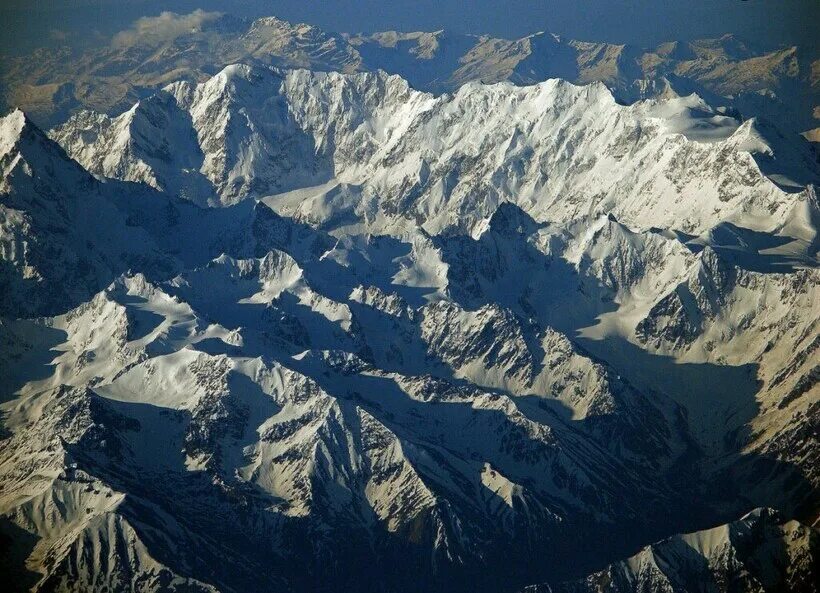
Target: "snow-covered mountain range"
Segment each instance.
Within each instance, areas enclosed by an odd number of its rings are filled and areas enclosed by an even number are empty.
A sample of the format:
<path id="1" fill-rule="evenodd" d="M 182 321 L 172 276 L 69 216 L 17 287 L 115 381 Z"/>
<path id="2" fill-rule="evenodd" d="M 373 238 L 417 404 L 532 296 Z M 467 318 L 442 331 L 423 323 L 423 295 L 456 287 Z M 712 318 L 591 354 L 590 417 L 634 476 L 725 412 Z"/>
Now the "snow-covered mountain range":
<path id="1" fill-rule="evenodd" d="M 530 85 L 464 83 L 445 95 L 420 91 L 396 74 L 357 71 L 360 56 L 406 47 L 415 60 L 449 47 L 437 36 L 327 37 L 305 27 L 306 66 L 321 58 L 341 72 L 279 69 L 255 62 L 227 66 L 203 82 L 175 81 L 117 115 L 83 110 L 46 132 L 18 109 L 0 119 L 0 402 L 0 542 L 6 550 L 0 568 L 20 590 L 53 591 L 555 591 L 691 591 L 809 590 L 816 588 L 820 398 L 820 208 L 817 157 L 810 143 L 790 130 L 674 87 L 627 105 L 602 82 L 581 86 L 556 78 Z M 257 22 L 242 35 L 279 48 L 294 40 L 257 27 L 285 28 L 281 21 Z M 495 61 L 507 50 L 483 49 Z"/>

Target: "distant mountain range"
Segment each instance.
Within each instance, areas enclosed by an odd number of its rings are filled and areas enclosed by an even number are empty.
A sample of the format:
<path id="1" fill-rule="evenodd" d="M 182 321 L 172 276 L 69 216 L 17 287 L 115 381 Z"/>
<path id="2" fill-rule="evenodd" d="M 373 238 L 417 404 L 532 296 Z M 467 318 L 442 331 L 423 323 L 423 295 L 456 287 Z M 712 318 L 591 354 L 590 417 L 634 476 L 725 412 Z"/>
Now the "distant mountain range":
<path id="1" fill-rule="evenodd" d="M 161 36 L 148 27 L 125 31 L 104 46 L 91 50 L 43 49 L 26 56 L 5 59 L 0 80 L 6 105 L 21 107 L 42 126 L 54 126 L 79 107 L 114 114 L 169 83 L 180 79 L 201 82 L 223 67 L 237 62 L 348 73 L 381 70 L 402 76 L 416 89 L 435 93 L 452 92 L 469 81 L 492 83 L 508 80 L 516 84 L 531 84 L 558 77 L 579 84 L 603 81 L 621 103 L 671 93 L 686 95 L 696 92 L 713 104 L 735 107 L 747 117 L 764 116 L 783 128 L 817 138 L 820 114 L 820 55 L 816 47 L 788 47 L 765 51 L 732 36 L 694 41 L 671 41 L 650 48 L 564 39 L 545 32 L 514 40 L 451 33 L 446 31 L 403 33 L 392 31 L 369 34 L 329 33 L 308 24 L 294 24 L 272 17 L 249 21 L 226 15 L 199 11 L 179 20 L 185 25 Z"/>

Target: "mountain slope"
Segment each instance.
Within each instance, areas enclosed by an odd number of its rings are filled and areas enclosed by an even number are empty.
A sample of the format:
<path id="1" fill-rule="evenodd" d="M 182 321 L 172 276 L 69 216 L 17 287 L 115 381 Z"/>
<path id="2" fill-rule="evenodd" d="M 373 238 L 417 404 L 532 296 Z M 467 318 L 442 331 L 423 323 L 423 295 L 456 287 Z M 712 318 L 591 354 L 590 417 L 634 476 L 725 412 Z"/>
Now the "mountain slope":
<path id="1" fill-rule="evenodd" d="M 603 85 L 578 87 L 557 79 L 529 87 L 465 84 L 455 95 L 435 97 L 385 73 L 318 73 L 234 65 L 199 84 L 177 82 L 116 117 L 84 112 L 46 136 L 19 111 L 1 120 L 4 303 L 0 323 L 0 526 L 3 569 L 17 588 L 258 591 L 516 591 L 531 583 L 609 584 L 687 587 L 694 579 L 771 590 L 810 582 L 816 549 L 812 527 L 818 516 L 817 223 L 816 171 L 805 143 L 760 122 L 740 122 L 693 95 L 620 105 Z M 643 548 L 636 561 L 618 563 Z"/>
<path id="2" fill-rule="evenodd" d="M 53 311 L 67 302 L 80 302 L 111 280 L 111 275 L 133 266 L 147 271 L 169 269 L 169 258 L 160 252 L 143 231 L 129 229 L 125 214 L 110 200 L 110 188 L 95 179 L 52 142 L 19 111 L 14 111 L 0 121 L 0 161 L 3 171 L 3 180 L 0 186 L 0 239 L 3 255 L 0 283 L 5 296 L 3 306 L 4 312 L 26 312 Z M 107 220 L 107 225 L 97 226 L 100 219 Z"/>
<path id="3" fill-rule="evenodd" d="M 786 219 L 801 194 L 801 184 L 818 179 L 809 148 L 796 139 L 795 144 L 768 142 L 754 121 L 741 122 L 716 112 L 696 96 L 618 105 L 603 85 L 580 87 L 556 80 L 529 87 L 467 85 L 454 95 L 437 98 L 411 90 L 403 80 L 382 74 L 342 75 L 231 66 L 201 85 L 175 84 L 132 112 L 157 111 L 188 131 L 176 135 L 167 125 L 160 136 L 169 153 L 197 162 L 199 179 L 207 178 L 214 194 L 209 203 L 231 204 L 247 197 L 262 197 L 335 180 L 354 190 L 346 195 L 354 220 L 404 217 L 420 221 L 427 232 L 473 231 L 502 203 L 511 200 L 537 219 L 565 221 L 585 215 L 611 212 L 626 223 L 641 227 L 676 225 L 682 231 L 699 233 L 724 220 L 762 230 Z M 113 120 L 84 113 L 54 130 L 53 137 L 92 172 L 169 188 L 180 179 L 198 174 L 167 159 L 155 163 L 129 112 Z M 188 140 L 196 134 L 198 147 Z M 777 151 L 789 160 L 779 161 Z M 266 202 L 275 207 L 276 197 Z"/>
<path id="4" fill-rule="evenodd" d="M 707 530 L 676 536 L 645 548 L 635 555 L 575 583 L 564 583 L 553 586 L 529 587 L 524 591 L 573 592 L 599 591 L 616 592 L 659 591 L 765 591 L 773 590 L 816 591 L 817 569 L 817 533 L 795 521 L 787 521 L 770 509 L 756 509 L 737 521 Z"/>

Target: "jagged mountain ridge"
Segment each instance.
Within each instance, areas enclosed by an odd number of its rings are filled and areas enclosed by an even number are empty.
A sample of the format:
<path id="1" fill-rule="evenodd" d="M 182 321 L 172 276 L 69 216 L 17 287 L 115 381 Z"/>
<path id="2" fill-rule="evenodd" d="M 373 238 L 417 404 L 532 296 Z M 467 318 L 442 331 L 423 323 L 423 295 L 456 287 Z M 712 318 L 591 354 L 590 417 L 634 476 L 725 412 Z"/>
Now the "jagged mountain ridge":
<path id="1" fill-rule="evenodd" d="M 764 50 L 728 35 L 718 39 L 666 42 L 651 48 L 565 39 L 543 32 L 512 40 L 442 31 L 406 33 L 391 31 L 369 34 L 336 34 L 305 23 L 293 24 L 271 16 L 249 21 L 226 15 L 196 11 L 188 15 L 163 15 L 186 23 L 175 36 L 151 35 L 147 27 L 120 32 L 107 46 L 86 51 L 68 49 L 39 50 L 32 56 L 8 58 L 3 78 L 7 105 L 20 105 L 46 126 L 61 123 L 71 112 L 82 107 L 113 114 L 180 77 L 199 82 L 227 64 L 241 62 L 325 71 L 353 72 L 382 70 L 402 76 L 415 88 L 437 93 L 452 92 L 469 81 L 492 83 L 508 80 L 518 84 L 531 84 L 558 77 L 581 84 L 604 82 L 622 102 L 656 95 L 700 93 L 716 103 L 739 108 L 746 117 L 763 116 L 794 132 L 807 132 L 817 128 L 817 52 L 809 47 L 788 47 Z"/>
<path id="2" fill-rule="evenodd" d="M 13 234 L 24 228 L 9 211 L 29 216 L 38 236 L 94 237 L 102 219 L 87 215 L 88 227 L 60 226 L 53 210 L 65 204 L 110 208 L 119 233 L 161 261 L 106 260 L 92 281 L 52 300 L 30 299 L 84 267 L 81 258 L 64 258 L 58 268 L 43 267 L 32 293 L 11 292 L 0 334 L 4 347 L 0 370 L 10 386 L 4 408 L 2 529 L 29 584 L 40 590 L 126 581 L 226 590 L 339 588 L 371 580 L 374 590 L 515 590 L 529 583 L 580 578 L 662 537 L 735 519 L 755 506 L 777 506 L 812 523 L 817 514 L 816 423 L 817 198 L 813 188 L 784 183 L 762 158 L 806 153 L 694 101 L 703 118 L 728 125 L 728 140 L 686 138 L 667 102 L 618 107 L 606 90 L 553 82 L 525 89 L 468 85 L 454 98 L 437 99 L 387 75 L 287 73 L 238 66 L 199 87 L 179 83 L 115 120 L 88 113 L 52 134 L 99 177 L 91 177 L 19 112 L 4 119 L 2 148 L 11 166 L 3 184 L 3 215 Z M 750 182 L 727 188 L 742 213 L 751 192 L 760 203 L 754 228 L 733 210 L 703 212 L 699 224 L 681 230 L 678 220 L 618 206 L 630 193 L 613 193 L 613 208 L 562 210 L 560 199 L 547 204 L 489 200 L 464 224 L 427 224 L 452 208 L 473 208 L 457 196 L 430 210 L 390 207 L 389 190 L 402 203 L 430 202 L 430 195 L 389 180 L 433 136 L 460 148 L 439 131 L 458 125 L 471 103 L 533 101 L 562 110 L 577 101 L 602 111 L 555 124 L 554 133 L 580 138 L 619 113 L 627 137 L 646 122 L 625 115 L 651 109 L 656 137 L 712 159 L 718 154 Z M 439 163 L 441 179 L 481 170 L 480 158 L 464 164 L 463 152 Z M 669 172 L 680 181 L 697 170 L 706 189 L 722 183 L 724 171 L 698 165 Z M 13 286 L 25 274 L 18 250 L 4 250 L 4 278 Z M 109 557 L 97 553 L 104 534 L 131 542 Z M 398 104 L 420 112 L 419 124 L 404 129 Z M 504 154 L 489 179 L 512 179 Z M 768 305 L 766 322 L 749 318 L 754 301 Z M 400 149 L 376 160 L 380 148 L 407 135 Z M 679 294 L 691 294 L 698 308 L 674 305 Z M 625 150 L 621 167 L 629 172 L 637 153 Z M 329 171 L 345 178 L 315 187 Z M 559 148 L 547 144 L 541 155 L 548 163 Z M 488 125 L 475 139 L 510 127 Z M 714 403 L 715 385 L 732 393 Z M 59 192 L 37 190 L 61 179 Z"/>
<path id="3" fill-rule="evenodd" d="M 797 139 L 793 145 L 776 131 L 720 114 L 696 96 L 618 105 L 603 85 L 579 87 L 556 80 L 530 87 L 467 85 L 453 96 L 437 97 L 414 91 L 401 78 L 380 74 L 344 75 L 297 71 L 286 73 L 246 66 L 230 66 L 202 85 L 175 84 L 114 119 L 83 112 L 51 133 L 75 159 L 96 174 L 145 183 L 173 193 L 182 178 L 187 185 L 177 193 L 195 195 L 202 202 L 210 184 L 208 203 L 232 204 L 247 197 L 261 198 L 316 184 L 319 200 L 343 202 L 324 207 L 360 220 L 394 219 L 396 213 L 421 221 L 424 229 L 435 234 L 452 230 L 474 232 L 501 202 L 513 201 L 538 219 L 565 220 L 609 212 L 638 227 L 677 225 L 680 230 L 699 234 L 723 219 L 747 226 L 784 224 L 797 200 L 804 200 L 806 194 L 790 195 L 819 177 L 809 147 Z M 310 215 L 321 215 L 323 208 L 317 203 Z"/>

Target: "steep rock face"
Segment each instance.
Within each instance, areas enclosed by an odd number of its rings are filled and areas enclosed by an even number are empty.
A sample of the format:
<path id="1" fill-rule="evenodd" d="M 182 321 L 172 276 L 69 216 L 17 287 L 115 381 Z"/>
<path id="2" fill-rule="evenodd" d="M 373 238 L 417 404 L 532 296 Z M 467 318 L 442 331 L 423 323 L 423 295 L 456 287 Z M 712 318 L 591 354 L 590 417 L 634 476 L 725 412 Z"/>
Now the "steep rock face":
<path id="1" fill-rule="evenodd" d="M 184 196 L 191 200 L 206 202 L 209 186 L 198 171 L 203 159 L 195 134 L 191 126 L 190 115 L 180 109 L 170 95 L 162 94 L 149 97 L 135 104 L 130 110 L 115 118 L 86 111 L 78 114 L 77 124 L 63 140 L 66 145 L 93 144 L 100 149 L 72 156 L 84 162 L 87 169 L 106 177 L 145 183 L 153 188 Z"/>
<path id="2" fill-rule="evenodd" d="M 95 517 L 72 544 L 65 557 L 56 567 L 46 580 L 37 586 L 36 591 L 78 592 L 83 591 L 106 591 L 112 587 L 145 592 L 163 590 L 176 592 L 191 591 L 206 593 L 217 592 L 215 588 L 199 581 L 179 576 L 152 558 L 139 537 L 125 519 L 112 513 Z"/>
<path id="3" fill-rule="evenodd" d="M 443 564 L 471 562 L 484 555 L 486 538 L 515 537 L 539 525 L 555 527 L 556 516 L 545 511 L 554 496 L 563 514 L 578 504 L 575 498 L 580 487 L 590 504 L 601 497 L 609 502 L 596 508 L 616 508 L 614 493 L 603 494 L 603 482 L 594 488 L 586 482 L 599 480 L 579 465 L 588 448 L 569 432 L 566 444 L 515 410 L 511 402 L 466 391 L 456 400 L 486 411 L 486 418 L 440 418 L 433 427 L 410 419 L 419 412 L 383 402 L 366 391 L 361 403 L 353 405 L 341 379 L 323 379 L 339 393 L 331 396 L 309 378 L 276 365 L 270 367 L 256 360 L 193 352 L 185 348 L 169 354 L 151 348 L 134 363 L 110 355 L 103 360 L 95 335 L 110 331 L 109 340 L 126 353 L 143 340 L 144 322 L 133 324 L 140 307 L 174 316 L 166 296 L 139 279 L 122 281 L 130 290 L 128 313 L 101 295 L 66 320 L 51 321 L 51 327 L 64 327 L 70 344 L 86 344 L 87 351 L 70 351 L 55 361 L 58 369 L 52 381 L 65 377 L 82 384 L 93 372 L 96 393 L 86 392 L 87 404 L 100 412 L 81 426 L 117 431 L 94 437 L 102 451 L 95 453 L 90 441 L 76 441 L 63 426 L 72 416 L 58 410 L 48 412 L 39 425 L 45 439 L 60 433 L 85 470 L 108 474 L 112 462 L 139 475 L 172 475 L 178 449 L 188 469 L 207 472 L 217 484 L 241 497 L 247 488 L 259 488 L 270 496 L 277 513 L 347 532 L 357 523 L 362 530 L 375 530 L 377 524 L 416 546 L 430 546 Z M 177 582 L 175 571 L 153 562 L 150 544 L 146 549 L 119 517 L 102 515 L 79 531 L 60 562 L 46 566 L 46 582 L 99 584 L 126 577 L 119 572 L 127 565 L 142 583 Z M 544 485 L 524 487 L 511 482 L 502 468 L 511 463 L 510 470 L 521 475 L 525 466 L 548 467 L 561 478 L 545 494 Z M 359 362 L 330 358 L 328 372 L 349 375 L 352 389 L 364 389 L 367 379 Z M 133 498 L 163 507 L 162 492 L 138 487 L 129 477 L 108 475 Z M 161 407 L 174 428 L 173 410 L 187 411 L 191 418 L 168 435 L 152 414 L 140 411 L 141 403 Z M 452 426 L 453 419 L 464 425 L 451 448 L 462 453 L 441 458 L 436 427 Z M 24 406 L 13 411 L 8 429 L 31 419 L 32 403 L 53 397 L 34 386 Z M 197 324 L 202 329 L 177 336 L 191 347 L 221 333 L 216 327 Z M 159 448 L 170 437 L 180 446 L 161 455 L 147 447 L 140 432 L 151 431 Z M 12 503 L 14 525 L 40 533 L 44 525 L 21 522 L 19 501 Z M 470 458 L 471 447 L 478 456 L 491 456 L 493 468 L 481 470 Z M 87 555 L 79 550 L 96 550 L 107 534 L 111 556 Z M 481 443 L 477 435 L 486 429 L 501 436 L 501 444 Z M 237 349 L 243 342 L 224 332 L 218 340 Z M 403 438 L 392 432 L 367 409 L 400 428 Z M 71 372 L 79 359 L 90 359 L 84 375 Z M 500 508 L 491 494 L 475 496 L 490 487 L 506 502 Z M 426 383 L 436 393 L 451 389 L 444 384 Z M 157 340 L 162 333 L 155 329 L 145 334 Z M 44 419 L 60 419 L 56 429 Z M 50 523 L 56 533 L 64 533 L 58 524 Z M 74 484 L 74 473 L 64 479 Z"/>
<path id="4" fill-rule="evenodd" d="M 741 411 L 734 423 L 749 421 L 751 432 L 741 438 L 747 450 L 759 450 L 793 460 L 806 468 L 805 476 L 812 485 L 803 494 L 812 500 L 818 477 L 813 467 L 816 438 L 805 428 L 817 425 L 818 359 L 818 312 L 820 277 L 815 269 L 799 269 L 789 273 L 758 272 L 738 267 L 707 246 L 701 254 L 699 264 L 692 268 L 688 278 L 655 304 L 636 326 L 637 339 L 656 351 L 673 354 L 681 360 L 736 365 L 754 363 L 759 386 L 754 405 L 758 409 Z"/>
<path id="5" fill-rule="evenodd" d="M 707 246 L 700 255 L 698 265 L 692 268 L 688 279 L 659 301 L 638 324 L 637 332 L 641 340 L 663 350 L 694 349 L 693 342 L 699 341 L 701 353 L 715 347 L 715 341 L 734 342 L 739 350 L 753 348 L 753 358 L 761 358 L 786 337 L 778 333 L 778 329 L 790 328 L 793 333 L 789 341 L 795 344 L 814 335 L 815 320 L 804 318 L 798 311 L 812 308 L 816 304 L 818 280 L 816 270 L 810 269 L 797 270 L 789 274 L 763 273 L 738 267 Z M 767 324 L 776 318 L 781 320 L 765 327 L 756 326 L 764 317 Z M 729 357 L 726 348 L 721 348 L 721 356 Z M 680 333 L 675 328 L 689 328 Z"/>
<path id="6" fill-rule="evenodd" d="M 456 305 L 442 302 L 430 305 L 423 310 L 421 325 L 421 337 L 428 345 L 428 351 L 450 367 L 459 375 L 470 377 L 473 382 L 491 387 L 498 387 L 512 383 L 524 387 L 532 383 L 536 364 L 518 322 L 511 313 L 495 306 L 486 306 L 474 312 L 461 311 Z"/>
<path id="7" fill-rule="evenodd" d="M 8 553 L 29 558 L 29 567 L 59 564 L 69 552 L 73 538 L 91 525 L 95 516 L 115 509 L 122 500 L 122 495 L 88 474 L 79 470 L 69 451 L 76 444 L 90 452 L 99 450 L 116 457 L 120 452 L 113 438 L 114 430 L 126 420 L 106 413 L 105 408 L 90 390 L 63 385 L 43 392 L 21 404 L 11 412 L 7 429 L 25 417 L 36 418 L 38 427 L 5 438 L 1 464 L 4 486 L 2 500 L 3 531 L 7 538 L 9 526 L 14 525 L 28 533 L 37 533 L 36 543 L 28 544 L 26 539 L 12 538 Z M 20 590 L 26 582 L 30 586 L 37 582 L 31 573 L 19 567 L 12 567 L 20 579 Z"/>

